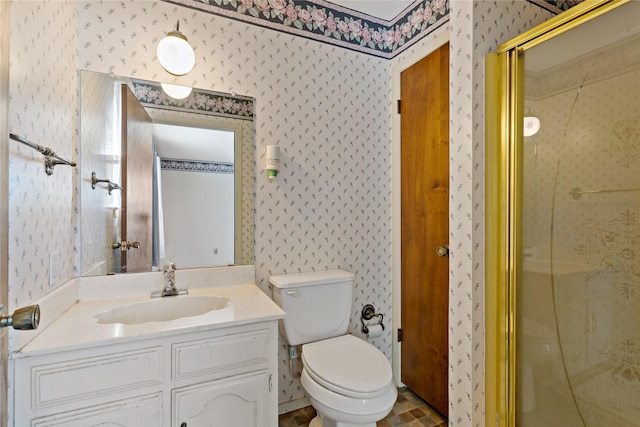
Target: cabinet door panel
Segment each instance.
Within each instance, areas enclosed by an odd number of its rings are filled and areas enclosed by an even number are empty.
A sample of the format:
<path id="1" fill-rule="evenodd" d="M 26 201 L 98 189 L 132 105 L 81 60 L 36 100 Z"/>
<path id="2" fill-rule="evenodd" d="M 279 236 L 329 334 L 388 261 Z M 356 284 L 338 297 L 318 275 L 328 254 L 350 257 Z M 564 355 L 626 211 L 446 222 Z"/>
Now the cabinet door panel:
<path id="1" fill-rule="evenodd" d="M 104 356 L 84 358 L 56 363 L 43 363 L 31 368 L 31 382 L 24 386 L 33 384 L 32 399 L 32 409 L 38 409 L 67 403 L 78 407 L 88 403 L 78 403 L 84 400 L 88 400 L 100 395 L 111 395 L 110 399 L 121 398 L 123 392 L 150 386 L 161 385 L 163 381 L 162 362 L 162 347 L 153 347 L 147 349 L 109 354 Z"/>
<path id="2" fill-rule="evenodd" d="M 111 427 L 122 426 L 153 427 L 162 426 L 162 392 L 154 394 L 103 405 L 98 405 L 78 410 L 36 419 L 31 423 L 32 427 L 52 427 L 56 426 L 73 427 L 86 427 L 90 426 Z"/>
<path id="3" fill-rule="evenodd" d="M 180 343 L 172 345 L 173 379 L 178 380 L 206 375 L 215 375 L 223 371 L 225 377 L 246 372 L 249 365 L 257 365 L 262 364 L 262 366 L 255 366 L 252 370 L 264 369 L 269 359 L 269 331 L 266 329 L 201 340 Z M 202 380 L 213 379 L 214 378 L 206 378 Z"/>
<path id="4" fill-rule="evenodd" d="M 269 375 L 267 371 L 263 371 L 246 376 L 238 376 L 225 379 L 177 389 L 172 392 L 173 408 L 173 426 L 179 426 L 186 422 L 187 427 L 210 426 L 239 427 L 265 426 L 267 422 Z"/>

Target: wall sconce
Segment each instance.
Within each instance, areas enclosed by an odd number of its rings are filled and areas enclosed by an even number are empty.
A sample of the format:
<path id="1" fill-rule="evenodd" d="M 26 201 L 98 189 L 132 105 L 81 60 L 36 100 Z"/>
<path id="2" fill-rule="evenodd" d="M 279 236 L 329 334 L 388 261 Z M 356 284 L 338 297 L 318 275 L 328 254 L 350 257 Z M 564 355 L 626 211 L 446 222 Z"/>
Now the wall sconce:
<path id="1" fill-rule="evenodd" d="M 185 74 L 192 70 L 195 64 L 195 54 L 186 37 L 179 30 L 179 20 L 176 25 L 176 30 L 168 32 L 166 36 L 158 43 L 157 50 L 157 56 L 160 63 L 166 71 L 174 75 L 180 76 Z"/>
<path id="2" fill-rule="evenodd" d="M 528 137 L 532 136 L 538 132 L 540 128 L 540 121 L 537 117 L 533 116 L 525 116 L 524 119 L 524 137 Z"/>
<path id="3" fill-rule="evenodd" d="M 187 86 L 183 86 L 165 83 L 161 83 L 161 87 L 166 94 L 172 98 L 177 99 L 175 100 L 183 99 L 190 95 L 192 91 L 192 88 Z"/>

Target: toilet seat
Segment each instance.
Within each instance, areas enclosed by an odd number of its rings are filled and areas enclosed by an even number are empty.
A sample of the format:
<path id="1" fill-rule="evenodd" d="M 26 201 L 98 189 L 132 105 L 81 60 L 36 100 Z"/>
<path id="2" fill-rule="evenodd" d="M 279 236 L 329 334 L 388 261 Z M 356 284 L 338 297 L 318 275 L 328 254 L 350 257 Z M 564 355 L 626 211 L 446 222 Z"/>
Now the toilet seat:
<path id="1" fill-rule="evenodd" d="M 367 342 L 351 335 L 346 335 L 302 345 L 302 361 L 307 372 L 312 379 L 324 387 L 336 393 L 346 396 L 363 399 L 376 397 L 387 393 L 393 380 L 389 361 L 383 353 Z"/>

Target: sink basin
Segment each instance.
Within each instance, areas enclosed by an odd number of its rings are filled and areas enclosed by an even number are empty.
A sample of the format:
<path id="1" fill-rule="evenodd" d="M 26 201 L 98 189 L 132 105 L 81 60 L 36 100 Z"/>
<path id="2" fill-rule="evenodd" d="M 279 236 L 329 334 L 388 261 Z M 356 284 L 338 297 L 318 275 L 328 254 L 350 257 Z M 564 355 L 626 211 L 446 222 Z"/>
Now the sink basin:
<path id="1" fill-rule="evenodd" d="M 162 322 L 197 316 L 213 312 L 225 312 L 231 310 L 230 302 L 229 298 L 213 296 L 173 296 L 171 297 L 165 297 L 155 298 L 145 301 L 122 306 L 103 312 L 99 313 L 94 316 L 100 324 L 107 324 L 118 323 L 130 325 L 152 322 Z"/>

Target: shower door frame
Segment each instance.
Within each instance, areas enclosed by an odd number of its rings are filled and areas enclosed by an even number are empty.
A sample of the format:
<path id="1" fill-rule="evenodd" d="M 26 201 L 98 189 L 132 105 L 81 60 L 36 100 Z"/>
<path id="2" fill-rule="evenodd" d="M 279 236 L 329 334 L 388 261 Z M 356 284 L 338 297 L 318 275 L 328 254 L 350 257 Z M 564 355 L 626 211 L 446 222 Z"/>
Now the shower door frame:
<path id="1" fill-rule="evenodd" d="M 524 91 L 524 53 L 529 49 L 626 3 L 632 0 L 597 0 L 582 3 L 538 26 L 499 46 L 496 53 L 487 54 L 485 60 L 485 300 L 485 425 L 500 427 L 514 427 L 516 420 L 516 344 L 517 336 L 516 313 L 516 284 L 522 273 L 522 239 L 523 147 Z"/>

